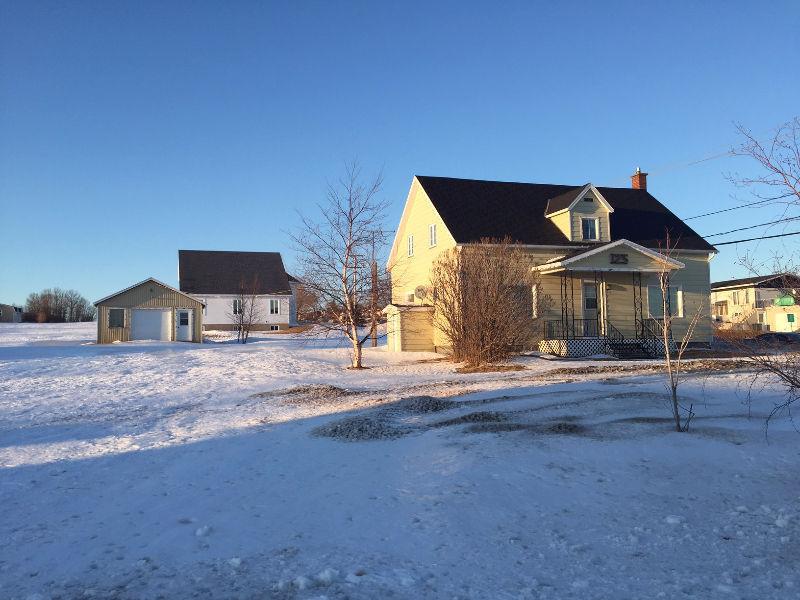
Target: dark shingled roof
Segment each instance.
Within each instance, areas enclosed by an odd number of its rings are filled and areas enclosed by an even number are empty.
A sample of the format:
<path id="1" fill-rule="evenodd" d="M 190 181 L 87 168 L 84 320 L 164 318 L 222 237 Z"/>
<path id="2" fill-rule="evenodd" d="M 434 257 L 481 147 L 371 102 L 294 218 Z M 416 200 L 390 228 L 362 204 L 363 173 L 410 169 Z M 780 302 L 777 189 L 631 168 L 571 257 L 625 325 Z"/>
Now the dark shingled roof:
<path id="1" fill-rule="evenodd" d="M 180 290 L 187 293 L 200 294 L 237 294 L 243 282 L 247 291 L 251 288 L 255 277 L 257 277 L 258 287 L 256 294 L 292 294 L 280 253 L 276 252 L 203 251 L 197 250 L 179 250 L 179 272 Z"/>
<path id="2" fill-rule="evenodd" d="M 776 274 L 766 275 L 735 279 L 716 282 L 711 284 L 711 290 L 732 287 L 748 287 L 752 286 L 769 288 L 800 287 L 800 277 L 789 273 L 778 273 Z"/>
<path id="3" fill-rule="evenodd" d="M 548 200 L 545 210 L 545 214 L 548 215 L 555 213 L 568 208 L 578 196 L 585 186 L 586 185 L 574 188 L 560 195 Z"/>
<path id="4" fill-rule="evenodd" d="M 482 238 L 503 238 L 508 236 L 518 243 L 533 245 L 585 245 L 585 242 L 570 242 L 551 220 L 545 216 L 549 200 L 570 205 L 566 201 L 571 193 L 573 198 L 584 186 L 500 182 L 425 176 L 416 176 L 457 242 L 462 243 L 476 242 Z M 715 251 L 713 247 L 644 189 L 597 187 L 599 191 L 614 209 L 610 216 L 612 240 L 626 239 L 649 248 L 657 248 L 664 244 L 665 231 L 670 230 L 670 242 L 679 249 Z"/>

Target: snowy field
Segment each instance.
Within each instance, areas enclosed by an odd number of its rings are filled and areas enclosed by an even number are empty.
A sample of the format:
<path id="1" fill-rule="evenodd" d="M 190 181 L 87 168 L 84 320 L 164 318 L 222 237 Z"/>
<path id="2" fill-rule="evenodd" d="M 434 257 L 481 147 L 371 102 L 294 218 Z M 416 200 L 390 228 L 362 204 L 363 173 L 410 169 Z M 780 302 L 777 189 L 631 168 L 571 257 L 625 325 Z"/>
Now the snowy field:
<path id="1" fill-rule="evenodd" d="M 698 413 L 689 434 L 672 433 L 662 377 L 649 373 L 566 373 L 589 363 L 520 358 L 524 371 L 463 375 L 433 355 L 398 355 L 368 348 L 363 371 L 346 371 L 347 349 L 334 342 L 273 334 L 248 345 L 140 343 L 94 346 L 94 325 L 0 325 L 0 598 L 498 598 L 607 599 L 691 598 L 800 599 L 800 435 L 786 418 L 774 421 L 765 440 L 763 417 L 778 398 L 774 391 L 756 390 L 749 419 L 742 372 L 695 373 L 682 389 Z"/>

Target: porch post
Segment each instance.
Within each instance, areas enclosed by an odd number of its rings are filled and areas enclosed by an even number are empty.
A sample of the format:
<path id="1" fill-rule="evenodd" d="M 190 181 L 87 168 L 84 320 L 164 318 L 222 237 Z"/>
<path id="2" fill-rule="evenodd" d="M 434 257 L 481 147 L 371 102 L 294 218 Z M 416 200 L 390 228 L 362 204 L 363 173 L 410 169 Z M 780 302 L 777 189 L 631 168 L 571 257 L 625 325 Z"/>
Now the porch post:
<path id="1" fill-rule="evenodd" d="M 636 338 L 644 338 L 644 325 L 642 295 L 641 272 L 633 272 L 632 275 L 633 297 Z"/>
<path id="2" fill-rule="evenodd" d="M 568 308 L 568 298 L 567 294 L 568 290 L 567 281 L 567 272 L 565 269 L 561 274 L 560 278 L 561 298 L 561 309 L 562 335 L 564 339 L 568 339 L 568 321 L 569 317 Z"/>

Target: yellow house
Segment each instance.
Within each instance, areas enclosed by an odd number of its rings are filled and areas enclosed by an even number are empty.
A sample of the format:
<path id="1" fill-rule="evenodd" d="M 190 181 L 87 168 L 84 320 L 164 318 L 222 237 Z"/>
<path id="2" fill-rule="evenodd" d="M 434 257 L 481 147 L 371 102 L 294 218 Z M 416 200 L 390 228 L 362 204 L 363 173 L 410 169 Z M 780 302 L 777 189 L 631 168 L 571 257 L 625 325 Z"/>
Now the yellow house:
<path id="1" fill-rule="evenodd" d="M 786 273 L 777 273 L 769 275 L 735 279 L 713 283 L 711 287 L 711 308 L 713 321 L 720 329 L 744 329 L 757 331 L 792 332 L 800 329 L 800 306 L 796 305 L 795 299 L 800 289 L 800 277 Z"/>
<path id="2" fill-rule="evenodd" d="M 414 176 L 387 264 L 392 280 L 392 303 L 386 307 L 389 351 L 440 351 L 447 345 L 435 324 L 430 288 L 430 269 L 440 253 L 485 239 L 509 237 L 529 253 L 532 268 L 540 273 L 540 282 L 532 292 L 537 335 L 530 345 L 543 351 L 565 356 L 586 356 L 604 352 L 621 356 L 651 356 L 659 354 L 658 332 L 663 303 L 658 281 L 662 271 L 670 274 L 669 310 L 673 314 L 673 338 L 682 337 L 695 314 L 702 314 L 691 343 L 708 345 L 712 334 L 709 306 L 710 283 L 709 262 L 717 251 L 646 190 L 646 174 L 636 170 L 630 188 L 596 187 L 590 183 L 579 186 L 502 182 L 423 176 Z M 672 250 L 665 253 L 667 234 Z"/>

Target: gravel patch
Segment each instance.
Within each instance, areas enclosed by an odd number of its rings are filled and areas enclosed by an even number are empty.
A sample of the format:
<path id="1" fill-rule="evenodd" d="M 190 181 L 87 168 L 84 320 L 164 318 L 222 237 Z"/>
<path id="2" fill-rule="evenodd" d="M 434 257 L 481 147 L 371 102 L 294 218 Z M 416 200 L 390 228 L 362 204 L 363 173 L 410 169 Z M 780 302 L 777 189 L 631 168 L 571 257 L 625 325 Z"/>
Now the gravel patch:
<path id="1" fill-rule="evenodd" d="M 507 420 L 507 416 L 499 412 L 485 411 L 478 411 L 447 420 L 441 421 L 432 425 L 434 427 L 441 427 L 473 423 L 502 422 Z"/>
<path id="2" fill-rule="evenodd" d="M 438 412 L 452 409 L 462 404 L 458 402 L 442 398 L 438 398 L 430 396 L 420 396 L 403 399 L 398 405 L 398 408 L 415 413 L 427 413 Z"/>
<path id="3" fill-rule="evenodd" d="M 343 441 L 364 441 L 397 439 L 412 432 L 413 428 L 392 423 L 383 413 L 373 416 L 356 416 L 338 420 L 315 428 L 311 432 L 313 436 L 331 438 Z"/>

